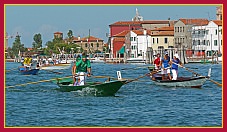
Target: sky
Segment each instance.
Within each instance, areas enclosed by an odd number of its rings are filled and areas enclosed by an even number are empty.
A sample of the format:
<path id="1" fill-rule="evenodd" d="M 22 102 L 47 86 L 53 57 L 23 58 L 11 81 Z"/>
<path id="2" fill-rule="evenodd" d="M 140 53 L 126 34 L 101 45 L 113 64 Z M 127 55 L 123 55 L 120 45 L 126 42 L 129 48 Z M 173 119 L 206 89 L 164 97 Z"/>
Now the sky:
<path id="1" fill-rule="evenodd" d="M 106 33 L 109 33 L 109 25 L 114 23 L 118 21 L 131 21 L 136 13 L 136 8 L 138 9 L 139 13 L 143 18 L 145 20 L 166 20 L 169 18 L 172 20 L 177 20 L 181 18 L 205 18 L 209 20 L 213 20 L 216 19 L 216 6 L 214 5 L 159 5 L 122 5 L 120 6 L 114 5 L 53 5 L 6 5 L 5 10 L 5 31 L 11 36 L 15 37 L 18 33 L 21 37 L 21 42 L 27 47 L 32 47 L 33 39 L 33 35 L 40 33 L 42 36 L 43 43 L 42 45 L 44 48 L 47 41 L 52 41 L 54 32 L 62 32 L 64 38 L 67 37 L 68 30 L 72 30 L 74 36 L 86 37 L 89 33 L 90 28 L 90 35 L 104 40 L 104 42 L 108 42 L 107 41 Z M 8 42 L 8 46 L 12 47 L 15 38 L 10 38 Z"/>

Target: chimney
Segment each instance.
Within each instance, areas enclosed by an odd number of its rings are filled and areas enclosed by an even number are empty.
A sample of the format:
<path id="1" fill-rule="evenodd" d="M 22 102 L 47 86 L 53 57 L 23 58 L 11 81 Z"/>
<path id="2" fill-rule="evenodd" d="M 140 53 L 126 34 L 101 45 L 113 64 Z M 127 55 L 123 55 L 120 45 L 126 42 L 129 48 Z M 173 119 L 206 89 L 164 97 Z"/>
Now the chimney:
<path id="1" fill-rule="evenodd" d="M 78 40 L 80 40 L 80 36 L 78 36 Z"/>

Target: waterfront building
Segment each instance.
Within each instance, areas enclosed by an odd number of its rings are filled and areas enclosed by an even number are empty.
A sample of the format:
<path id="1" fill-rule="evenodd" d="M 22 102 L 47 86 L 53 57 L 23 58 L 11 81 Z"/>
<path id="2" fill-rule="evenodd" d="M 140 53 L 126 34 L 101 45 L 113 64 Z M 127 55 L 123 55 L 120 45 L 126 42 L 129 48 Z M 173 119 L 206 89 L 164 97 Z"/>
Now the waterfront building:
<path id="1" fill-rule="evenodd" d="M 174 36 L 175 48 L 182 49 L 186 49 L 191 50 L 192 48 L 192 36 L 190 35 L 192 35 L 191 31 L 192 33 L 192 27 L 195 26 L 203 26 L 207 25 L 209 21 L 206 19 L 179 19 L 174 25 Z"/>
<path id="2" fill-rule="evenodd" d="M 103 52 L 104 48 L 103 50 L 104 46 L 104 40 L 103 40 L 99 38 L 97 38 L 93 36 L 89 36 L 82 38 L 80 38 L 80 36 L 78 37 L 73 37 L 73 39 L 72 43 L 75 44 L 79 45 L 84 51 L 88 53 L 92 53 Z"/>

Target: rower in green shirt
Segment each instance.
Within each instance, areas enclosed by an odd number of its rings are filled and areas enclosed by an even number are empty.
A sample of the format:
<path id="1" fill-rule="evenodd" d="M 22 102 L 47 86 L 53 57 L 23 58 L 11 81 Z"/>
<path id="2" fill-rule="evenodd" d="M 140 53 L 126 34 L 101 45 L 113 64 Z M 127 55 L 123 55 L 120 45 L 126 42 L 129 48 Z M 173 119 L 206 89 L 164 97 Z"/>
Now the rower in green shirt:
<path id="1" fill-rule="evenodd" d="M 90 60 L 88 60 L 85 54 L 82 54 L 82 59 L 77 61 L 76 64 L 73 69 L 74 85 L 84 85 L 86 81 L 86 73 L 89 78 L 91 75 L 91 67 Z M 78 80 L 76 83 L 76 78 L 78 78 Z"/>

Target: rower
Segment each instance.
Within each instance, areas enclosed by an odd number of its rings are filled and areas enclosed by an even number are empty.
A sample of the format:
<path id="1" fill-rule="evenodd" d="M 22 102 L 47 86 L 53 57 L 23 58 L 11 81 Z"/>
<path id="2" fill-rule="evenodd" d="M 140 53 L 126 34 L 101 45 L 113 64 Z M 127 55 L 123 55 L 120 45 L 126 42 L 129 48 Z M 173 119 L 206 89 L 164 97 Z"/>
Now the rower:
<path id="1" fill-rule="evenodd" d="M 174 57 L 170 62 L 171 65 L 172 63 L 172 71 L 171 69 L 173 76 L 172 80 L 177 80 L 178 72 L 178 65 L 181 64 L 179 65 L 183 66 L 182 62 L 179 60 L 179 57 L 177 53 L 173 55 L 175 56 Z"/>
<path id="2" fill-rule="evenodd" d="M 90 60 L 88 60 L 85 53 L 82 54 L 82 59 L 75 63 L 77 64 L 74 66 L 74 73 L 73 72 L 74 77 L 78 77 L 78 81 L 79 80 L 77 84 L 76 82 L 76 84 L 81 85 L 85 85 L 86 81 L 86 74 L 89 78 L 91 75 L 91 67 Z M 76 72 L 78 71 L 78 74 L 75 73 Z M 75 83 L 73 84 L 75 85 Z"/>
<path id="3" fill-rule="evenodd" d="M 165 55 L 163 59 L 162 57 L 161 63 L 161 67 L 163 64 L 163 68 L 161 69 L 162 71 L 162 80 L 166 79 L 165 78 L 165 74 L 168 74 L 169 79 L 171 80 L 172 78 L 170 74 L 170 69 L 169 65 L 170 57 L 168 56 L 168 52 L 165 52 Z"/>

